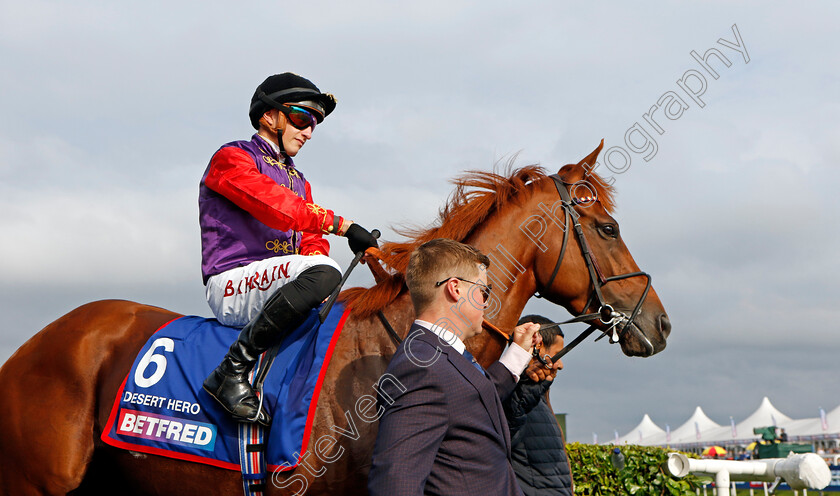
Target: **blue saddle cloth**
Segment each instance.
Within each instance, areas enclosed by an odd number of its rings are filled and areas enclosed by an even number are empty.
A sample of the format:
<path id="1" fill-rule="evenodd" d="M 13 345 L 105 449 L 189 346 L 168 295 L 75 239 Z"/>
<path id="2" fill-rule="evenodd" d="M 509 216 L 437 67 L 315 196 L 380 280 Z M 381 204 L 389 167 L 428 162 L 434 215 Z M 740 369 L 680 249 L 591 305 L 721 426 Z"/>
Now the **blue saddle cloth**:
<path id="1" fill-rule="evenodd" d="M 240 470 L 239 460 L 237 424 L 201 387 L 205 378 L 220 362 L 240 330 L 222 325 L 214 319 L 186 316 L 171 321 L 154 333 L 140 351 L 120 389 L 101 438 L 107 444 L 125 449 L 203 463 L 233 470 Z M 337 302 L 324 323 L 319 325 L 317 309 L 312 311 L 305 322 L 282 341 L 275 359 L 265 379 L 263 404 L 272 417 L 265 456 L 269 469 L 295 466 L 299 459 L 294 455 L 305 451 L 324 374 L 348 312 Z"/>

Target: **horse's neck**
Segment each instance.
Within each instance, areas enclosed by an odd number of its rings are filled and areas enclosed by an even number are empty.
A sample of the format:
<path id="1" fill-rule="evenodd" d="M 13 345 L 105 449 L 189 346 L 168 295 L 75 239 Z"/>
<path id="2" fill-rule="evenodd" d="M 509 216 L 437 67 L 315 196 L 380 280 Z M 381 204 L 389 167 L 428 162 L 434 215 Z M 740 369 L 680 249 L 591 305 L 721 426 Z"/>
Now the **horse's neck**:
<path id="1" fill-rule="evenodd" d="M 467 241 L 487 255 L 491 261 L 488 278 L 493 283 L 493 296 L 484 316 L 487 320 L 505 332 L 512 332 L 528 301 L 536 293 L 536 281 L 534 273 L 535 246 L 517 231 L 515 236 L 502 237 L 499 233 L 512 232 L 510 226 L 518 226 L 517 220 L 521 213 L 511 213 L 488 221 Z M 499 359 L 507 343 L 501 336 L 494 332 L 486 330 L 468 341 L 468 347 L 482 365 L 487 365 Z"/>

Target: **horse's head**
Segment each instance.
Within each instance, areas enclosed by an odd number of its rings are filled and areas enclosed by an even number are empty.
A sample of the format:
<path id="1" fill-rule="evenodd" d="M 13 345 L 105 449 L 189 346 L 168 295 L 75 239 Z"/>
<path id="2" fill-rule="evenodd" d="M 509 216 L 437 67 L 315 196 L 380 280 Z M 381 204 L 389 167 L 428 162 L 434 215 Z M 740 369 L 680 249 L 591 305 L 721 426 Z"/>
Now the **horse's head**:
<path id="1" fill-rule="evenodd" d="M 538 217 L 532 216 L 532 224 L 524 223 L 519 227 L 537 247 L 534 268 L 537 290 L 545 298 L 564 307 L 575 315 L 601 313 L 590 321 L 619 340 L 622 350 L 627 356 L 650 356 L 664 349 L 671 327 L 668 317 L 656 293 L 649 285 L 649 276 L 640 270 L 622 239 L 618 222 L 610 215 L 614 208 L 612 187 L 591 171 L 603 146 L 603 141 L 592 153 L 578 163 L 563 166 L 555 176 L 544 178 L 533 184 L 538 190 L 532 200 L 542 214 Z M 575 226 L 575 216 L 580 228 Z"/>
<path id="2" fill-rule="evenodd" d="M 399 243 L 386 243 L 381 247 L 382 259 L 395 273 L 382 272 L 376 287 L 347 289 L 342 295 L 359 318 L 371 318 L 405 292 L 403 276 L 411 252 L 423 242 L 442 237 L 472 244 L 487 254 L 491 261 L 488 274 L 494 289 L 484 315 L 498 332 L 483 333 L 473 337 L 467 344 L 481 363 L 488 364 L 499 357 L 506 343 L 503 329 L 511 329 L 535 292 L 575 314 L 598 314 L 589 319 L 605 331 L 615 331 L 625 355 L 648 356 L 663 350 L 670 330 L 670 323 L 656 293 L 648 286 L 649 276 L 640 271 L 621 238 L 617 222 L 610 215 L 613 209 L 612 188 L 591 172 L 603 143 L 596 150 L 577 164 L 564 166 L 557 175 L 550 177 L 538 166 L 518 168 L 507 177 L 493 172 L 471 171 L 455 180 L 456 188 L 440 214 L 437 225 L 427 228 L 400 230 L 410 241 Z M 573 218 L 578 218 L 581 234 L 575 232 Z M 584 254 L 583 244 L 588 246 L 591 264 Z M 582 201 L 591 195 L 594 201 Z"/>

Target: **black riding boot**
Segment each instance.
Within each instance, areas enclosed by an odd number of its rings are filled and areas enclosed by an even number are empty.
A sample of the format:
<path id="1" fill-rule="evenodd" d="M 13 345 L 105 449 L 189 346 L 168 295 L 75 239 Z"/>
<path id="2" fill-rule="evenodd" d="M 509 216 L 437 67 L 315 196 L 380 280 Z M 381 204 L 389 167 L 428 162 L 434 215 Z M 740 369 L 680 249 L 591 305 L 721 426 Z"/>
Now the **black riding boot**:
<path id="1" fill-rule="evenodd" d="M 248 380 L 248 376 L 260 354 L 262 353 L 303 322 L 308 312 L 300 312 L 291 304 L 281 288 L 268 300 L 258 315 L 244 327 L 220 364 L 204 381 L 203 388 L 215 399 L 238 421 L 255 422 L 268 426 L 271 420 L 265 410 L 260 410 L 260 402 Z"/>

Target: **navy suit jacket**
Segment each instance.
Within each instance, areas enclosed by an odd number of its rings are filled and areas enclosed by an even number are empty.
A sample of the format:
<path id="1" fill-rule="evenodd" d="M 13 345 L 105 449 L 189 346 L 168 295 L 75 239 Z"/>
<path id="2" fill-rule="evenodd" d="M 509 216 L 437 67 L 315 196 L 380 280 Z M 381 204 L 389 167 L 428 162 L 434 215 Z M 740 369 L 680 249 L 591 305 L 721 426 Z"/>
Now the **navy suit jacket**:
<path id="1" fill-rule="evenodd" d="M 404 389 L 393 387 L 380 390 L 379 402 L 386 408 L 379 422 L 368 486 L 371 496 L 434 495 L 457 496 L 523 495 L 510 464 L 510 436 L 501 401 L 506 400 L 515 387 L 514 377 L 503 364 L 496 362 L 489 367 L 485 376 L 459 352 L 441 340 L 433 332 L 414 324 L 385 371 L 396 378 Z"/>

